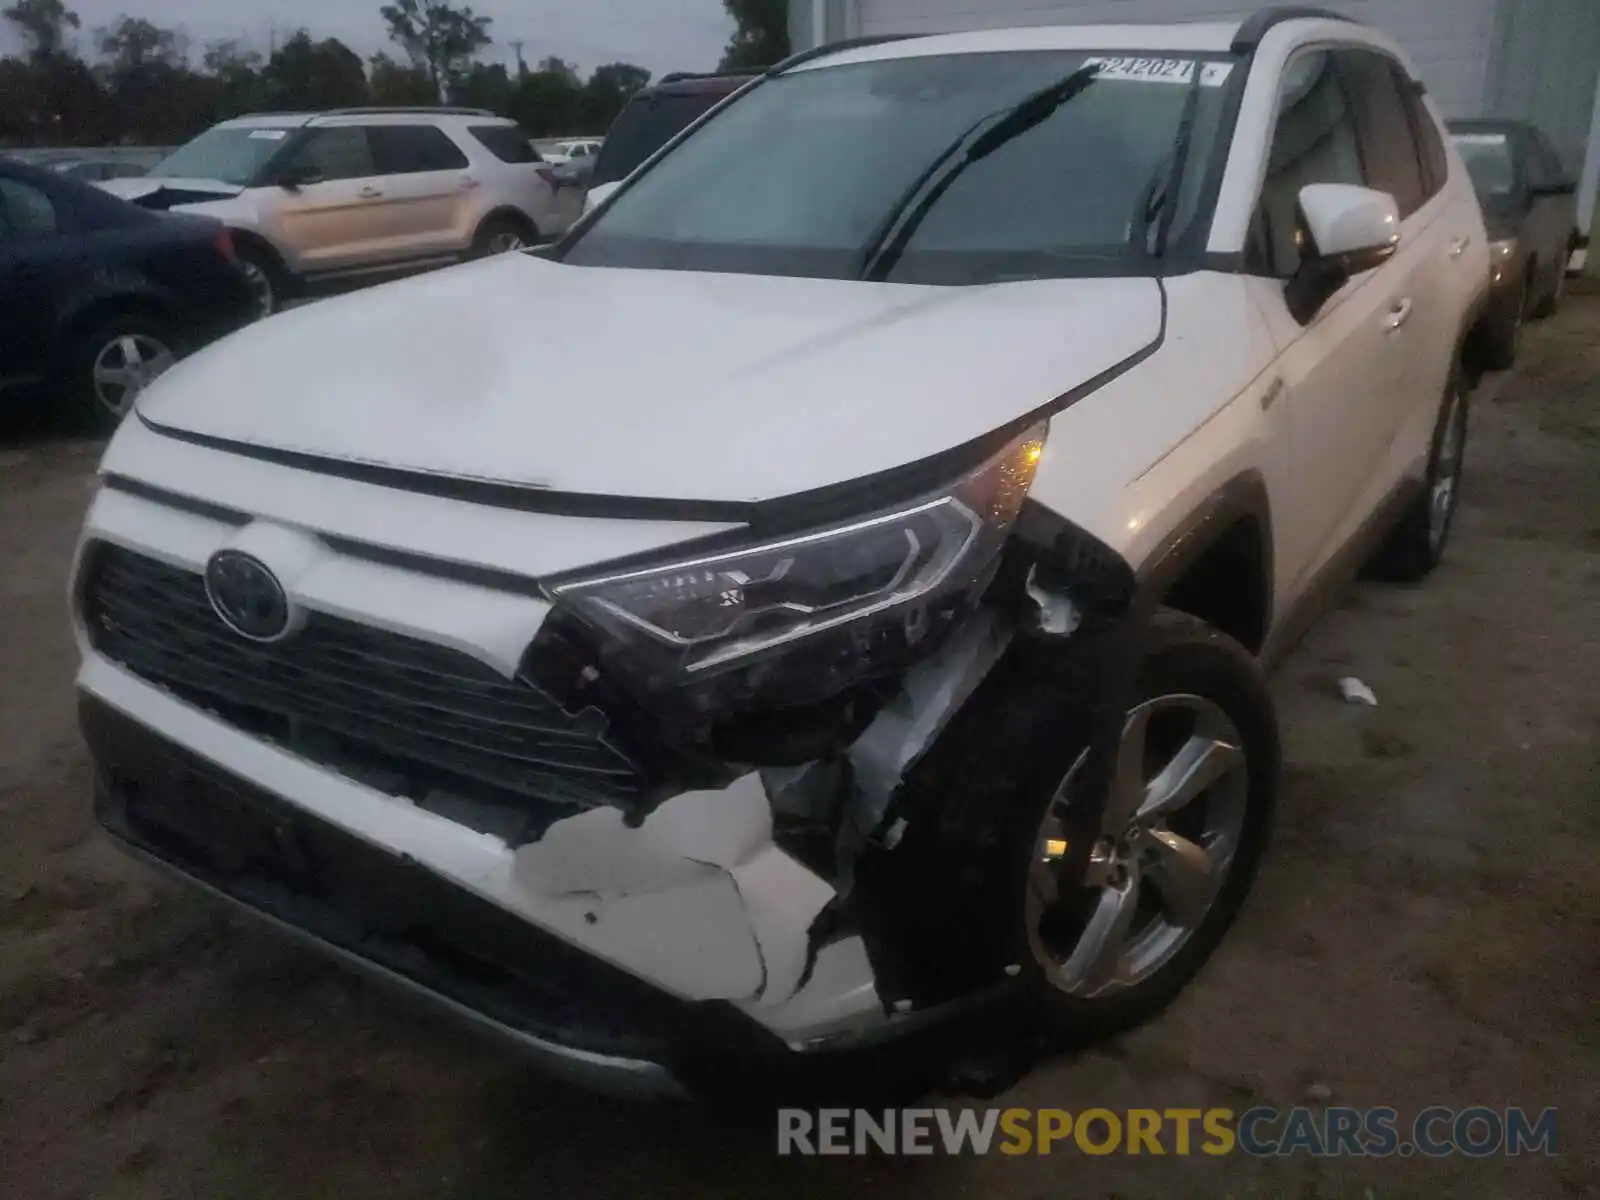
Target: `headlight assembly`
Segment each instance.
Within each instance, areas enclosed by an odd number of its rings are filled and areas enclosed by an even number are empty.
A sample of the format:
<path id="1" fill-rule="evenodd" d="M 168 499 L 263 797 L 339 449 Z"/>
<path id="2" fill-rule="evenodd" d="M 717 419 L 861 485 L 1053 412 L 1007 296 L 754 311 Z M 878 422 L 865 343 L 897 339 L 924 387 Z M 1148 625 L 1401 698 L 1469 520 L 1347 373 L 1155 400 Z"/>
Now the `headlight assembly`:
<path id="1" fill-rule="evenodd" d="M 652 691 L 668 685 L 695 692 L 712 680 L 738 674 L 733 690 L 776 704 L 807 702 L 807 692 L 823 696 L 896 664 L 979 595 L 992 576 L 1000 550 L 1032 482 L 1047 428 L 1041 424 L 1013 440 L 997 454 L 947 488 L 900 506 L 828 527 L 728 550 L 668 559 L 657 565 L 559 583 L 549 589 L 557 604 L 600 633 L 608 664 Z"/>

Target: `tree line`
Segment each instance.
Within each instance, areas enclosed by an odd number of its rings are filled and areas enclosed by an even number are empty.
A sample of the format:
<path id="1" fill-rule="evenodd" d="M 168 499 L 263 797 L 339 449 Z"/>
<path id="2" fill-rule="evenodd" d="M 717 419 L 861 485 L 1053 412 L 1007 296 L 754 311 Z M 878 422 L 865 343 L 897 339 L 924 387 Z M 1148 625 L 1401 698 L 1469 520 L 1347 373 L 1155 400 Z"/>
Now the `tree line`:
<path id="1" fill-rule="evenodd" d="M 66 0 L 13 0 L 0 14 L 26 47 L 22 56 L 0 58 L 0 147 L 180 144 L 217 121 L 254 111 L 317 110 L 344 106 L 452 104 L 486 108 L 517 120 L 533 137 L 603 133 L 631 95 L 651 82 L 651 72 L 625 61 L 601 65 L 584 77 L 574 64 L 553 55 L 529 66 L 514 41 L 515 67 L 480 58 L 493 43 L 490 18 L 444 0 L 393 0 L 379 10 L 395 52 L 378 52 L 366 60 L 338 38 L 320 38 L 300 28 L 264 54 L 232 39 L 194 47 L 183 30 L 162 27 L 142 17 L 122 16 L 109 26 L 86 31 Z M 749 69 L 774 63 L 788 51 L 786 0 L 723 0 L 737 27 L 722 60 L 723 69 Z M 87 33 L 92 54 L 80 57 L 77 45 Z"/>

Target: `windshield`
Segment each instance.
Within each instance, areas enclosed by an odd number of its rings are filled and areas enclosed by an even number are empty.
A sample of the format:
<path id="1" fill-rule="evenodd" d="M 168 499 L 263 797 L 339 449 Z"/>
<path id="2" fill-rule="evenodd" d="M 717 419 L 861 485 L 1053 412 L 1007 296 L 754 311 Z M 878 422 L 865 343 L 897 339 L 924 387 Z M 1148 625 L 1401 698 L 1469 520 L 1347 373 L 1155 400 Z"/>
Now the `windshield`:
<path id="1" fill-rule="evenodd" d="M 1214 141 L 1232 61 L 1048 51 L 915 57 L 800 70 L 762 84 L 701 128 L 623 193 L 564 253 L 568 263 L 857 278 L 881 264 L 879 278 L 911 282 L 978 283 L 1001 279 L 1152 271 L 1154 218 L 1172 204 L 1176 232 L 1195 217 L 1206 151 L 1191 154 L 1175 195 L 1169 189 L 1190 103 L 1194 103 L 1191 146 L 1209 148 Z M 897 242 L 891 255 L 880 253 L 889 229 Z M 1032 119 L 1011 120 L 1024 101 Z"/>
<path id="2" fill-rule="evenodd" d="M 231 126 L 210 129 L 179 148 L 149 171 L 148 177 L 185 178 L 216 180 L 240 187 L 246 186 L 284 143 L 291 130 L 284 128 Z"/>
<path id="3" fill-rule="evenodd" d="M 1475 189 L 1481 197 L 1502 197 L 1511 195 L 1516 189 L 1516 172 L 1509 135 L 1503 132 L 1459 132 L 1451 135 L 1467 167 Z"/>

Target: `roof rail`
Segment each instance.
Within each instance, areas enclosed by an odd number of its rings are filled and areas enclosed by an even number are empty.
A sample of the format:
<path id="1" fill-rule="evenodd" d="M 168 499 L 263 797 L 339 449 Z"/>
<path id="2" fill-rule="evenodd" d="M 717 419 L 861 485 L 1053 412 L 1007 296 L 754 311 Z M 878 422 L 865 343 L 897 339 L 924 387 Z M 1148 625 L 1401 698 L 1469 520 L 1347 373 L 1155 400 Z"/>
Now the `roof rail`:
<path id="1" fill-rule="evenodd" d="M 658 86 L 696 79 L 738 78 L 753 77 L 760 73 L 755 71 L 729 70 L 727 71 L 701 72 L 693 72 L 683 71 L 670 73 L 653 82 L 650 86 Z"/>
<path id="2" fill-rule="evenodd" d="M 914 34 L 887 34 L 851 38 L 828 43 L 797 53 L 767 69 L 765 75 L 769 77 L 776 76 L 805 63 L 833 54 L 911 38 L 918 36 Z"/>
<path id="3" fill-rule="evenodd" d="M 449 106 L 357 106 L 332 109 L 310 114 L 314 117 L 357 115 L 420 114 L 486 117 L 497 117 L 495 113 L 487 109 Z"/>
<path id="4" fill-rule="evenodd" d="M 1290 21 L 1311 19 L 1356 22 L 1350 15 L 1323 8 L 1308 6 L 1287 6 L 1258 10 L 1242 22 L 1229 48 L 1233 53 L 1242 54 L 1252 52 L 1268 32 L 1277 25 Z"/>

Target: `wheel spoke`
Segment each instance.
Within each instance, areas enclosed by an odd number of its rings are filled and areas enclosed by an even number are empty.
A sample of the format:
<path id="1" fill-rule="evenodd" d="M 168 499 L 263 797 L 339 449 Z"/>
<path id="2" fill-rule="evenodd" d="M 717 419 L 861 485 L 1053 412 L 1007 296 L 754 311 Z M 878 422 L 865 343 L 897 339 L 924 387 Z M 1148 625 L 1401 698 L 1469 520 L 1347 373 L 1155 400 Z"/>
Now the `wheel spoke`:
<path id="1" fill-rule="evenodd" d="M 1174 925 L 1187 929 L 1196 928 L 1210 908 L 1224 873 L 1207 849 L 1194 841 L 1165 830 L 1156 830 L 1148 834 L 1148 844 L 1154 855 L 1153 863 L 1146 869 L 1146 877 L 1156 892 L 1164 913 Z"/>
<path id="2" fill-rule="evenodd" d="M 1164 769 L 1148 785 L 1137 813 L 1139 820 L 1146 821 L 1168 816 L 1186 806 L 1243 763 L 1243 754 L 1238 747 L 1226 742 L 1203 736 L 1194 736 L 1189 739 Z"/>
<path id="3" fill-rule="evenodd" d="M 1103 889 L 1076 948 L 1061 969 L 1069 989 L 1090 995 L 1114 980 L 1119 970 L 1138 906 L 1139 886 L 1138 875 L 1130 871 L 1119 885 Z"/>
<path id="4" fill-rule="evenodd" d="M 121 355 L 124 366 L 129 369 L 135 371 L 144 364 L 144 359 L 138 343 L 138 339 L 130 335 L 125 335 L 117 339 L 117 348 Z"/>
<path id="5" fill-rule="evenodd" d="M 1153 708 L 1142 706 L 1130 713 L 1125 723 L 1114 770 L 1111 792 L 1102 822 L 1103 831 L 1113 836 L 1119 835 L 1138 812 L 1144 801 L 1146 782 L 1144 775 L 1147 740 Z"/>

